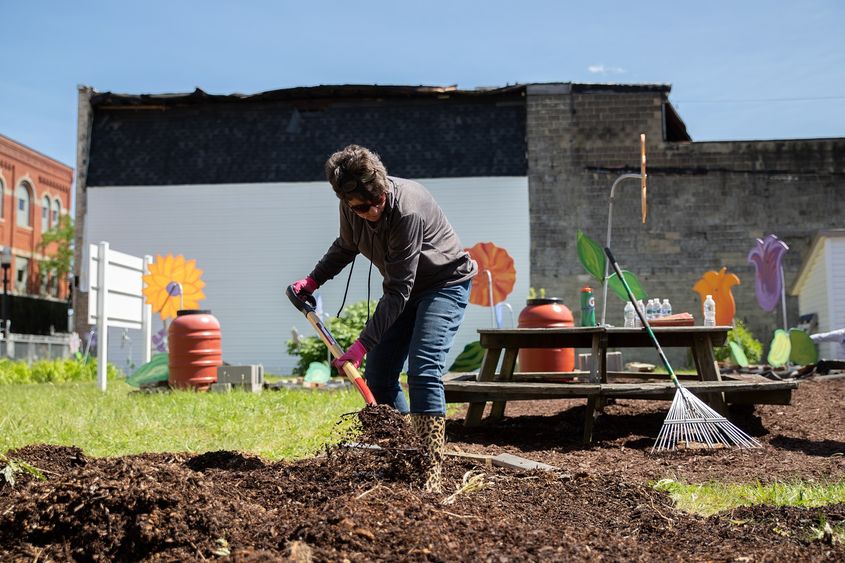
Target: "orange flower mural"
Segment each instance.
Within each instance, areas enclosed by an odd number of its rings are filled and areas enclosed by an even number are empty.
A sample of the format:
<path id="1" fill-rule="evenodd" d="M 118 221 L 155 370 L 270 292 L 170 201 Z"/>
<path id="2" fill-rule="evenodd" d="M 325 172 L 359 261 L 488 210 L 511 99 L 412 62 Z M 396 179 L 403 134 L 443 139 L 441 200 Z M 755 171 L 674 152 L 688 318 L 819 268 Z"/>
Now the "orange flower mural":
<path id="1" fill-rule="evenodd" d="M 465 249 L 478 264 L 478 274 L 472 281 L 469 303 L 487 307 L 503 302 L 513 290 L 516 279 L 516 272 L 513 259 L 504 248 L 500 248 L 491 242 L 479 242 L 472 247 Z M 487 271 L 489 271 L 492 278 L 494 304 L 490 303 Z"/>
<path id="2" fill-rule="evenodd" d="M 703 304 L 707 295 L 711 295 L 716 304 L 716 324 L 720 326 L 728 326 L 732 325 L 736 310 L 734 298 L 730 287 L 741 284 L 740 280 L 735 274 L 726 272 L 727 268 L 723 266 L 720 271 L 708 271 L 697 281 L 693 288 L 698 293 Z"/>
<path id="3" fill-rule="evenodd" d="M 143 292 L 147 303 L 151 305 L 154 313 L 159 313 L 163 320 L 176 317 L 176 313 L 179 308 L 192 309 L 199 309 L 199 302 L 206 297 L 202 289 L 206 283 L 200 279 L 203 273 L 201 269 L 196 268 L 196 260 L 187 260 L 181 255 L 175 256 L 169 254 L 165 257 L 157 255 L 155 261 L 149 265 L 150 273 L 143 276 L 144 287 Z"/>

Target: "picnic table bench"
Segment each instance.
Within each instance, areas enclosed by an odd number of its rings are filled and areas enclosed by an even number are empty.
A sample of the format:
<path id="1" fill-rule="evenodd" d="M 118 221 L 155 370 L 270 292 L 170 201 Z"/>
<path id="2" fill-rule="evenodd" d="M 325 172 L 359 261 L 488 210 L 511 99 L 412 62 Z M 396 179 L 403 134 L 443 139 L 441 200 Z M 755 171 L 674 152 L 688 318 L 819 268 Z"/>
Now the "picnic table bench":
<path id="1" fill-rule="evenodd" d="M 568 398 L 587 398 L 583 440 L 586 444 L 591 441 L 596 413 L 608 398 L 672 400 L 676 389 L 667 375 L 635 372 L 607 372 L 607 349 L 654 347 L 644 328 L 588 327 L 551 328 L 483 329 L 478 331 L 485 354 L 478 374 L 448 374 L 444 379 L 447 403 L 469 403 L 464 425 L 471 426 L 480 424 L 487 401 L 492 402 L 491 419 L 503 418 L 506 402 L 510 400 L 534 400 Z M 681 347 L 690 349 L 696 370 L 694 378 L 682 384 L 720 413 L 727 413 L 727 403 L 742 404 L 789 404 L 792 390 L 798 386 L 795 381 L 771 381 L 760 376 L 733 380 L 723 379 L 716 362 L 713 348 L 724 344 L 730 327 L 658 327 L 652 329 L 663 348 Z M 592 357 L 590 370 L 571 372 L 515 372 L 519 350 L 527 348 L 590 348 Z M 644 378 L 663 378 L 659 381 L 639 381 Z"/>

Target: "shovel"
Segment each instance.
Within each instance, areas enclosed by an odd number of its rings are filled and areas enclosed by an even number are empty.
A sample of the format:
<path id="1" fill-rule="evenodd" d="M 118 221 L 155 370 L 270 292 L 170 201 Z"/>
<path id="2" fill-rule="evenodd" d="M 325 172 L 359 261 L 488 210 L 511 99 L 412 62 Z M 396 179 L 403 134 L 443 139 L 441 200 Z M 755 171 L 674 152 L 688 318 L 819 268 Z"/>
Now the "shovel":
<path id="1" fill-rule="evenodd" d="M 344 351 L 318 316 L 315 309 L 316 303 L 312 295 L 304 293 L 300 297 L 294 292 L 292 284 L 286 290 L 286 295 L 294 306 L 303 313 L 328 348 L 333 357 L 337 359 L 343 355 Z M 358 369 L 351 362 L 345 362 L 343 366 L 343 371 L 346 376 L 355 386 L 361 394 L 368 405 L 375 405 L 376 401 Z"/>

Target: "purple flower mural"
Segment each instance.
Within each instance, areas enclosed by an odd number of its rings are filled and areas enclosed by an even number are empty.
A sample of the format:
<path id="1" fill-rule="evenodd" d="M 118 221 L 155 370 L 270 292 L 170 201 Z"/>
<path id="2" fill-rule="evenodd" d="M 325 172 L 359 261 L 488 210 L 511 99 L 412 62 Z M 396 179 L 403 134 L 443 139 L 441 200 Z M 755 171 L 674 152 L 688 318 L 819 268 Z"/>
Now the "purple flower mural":
<path id="1" fill-rule="evenodd" d="M 167 340 L 167 328 L 163 328 L 151 337 L 151 341 L 153 349 L 158 352 L 163 353 L 168 353 Z"/>
<path id="2" fill-rule="evenodd" d="M 758 302 L 765 311 L 772 311 L 777 305 L 778 301 L 781 297 L 783 289 L 782 266 L 782 259 L 789 247 L 774 235 L 770 234 L 763 239 L 757 239 L 756 243 L 748 255 L 748 262 L 753 264 L 756 270 L 755 289 Z"/>

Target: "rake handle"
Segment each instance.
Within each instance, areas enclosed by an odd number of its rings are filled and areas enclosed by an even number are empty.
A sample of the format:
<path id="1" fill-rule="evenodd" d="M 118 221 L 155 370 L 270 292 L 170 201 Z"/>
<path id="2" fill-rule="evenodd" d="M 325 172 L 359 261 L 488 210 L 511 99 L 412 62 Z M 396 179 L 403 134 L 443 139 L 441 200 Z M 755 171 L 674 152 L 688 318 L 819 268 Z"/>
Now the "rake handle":
<path id="1" fill-rule="evenodd" d="M 606 246 L 604 250 L 618 278 L 625 289 L 629 299 L 655 347 L 664 366 L 667 370 L 674 384 L 679 388 L 680 385 L 676 375 L 645 316 L 638 305 L 634 295 L 623 275 L 610 249 Z"/>

